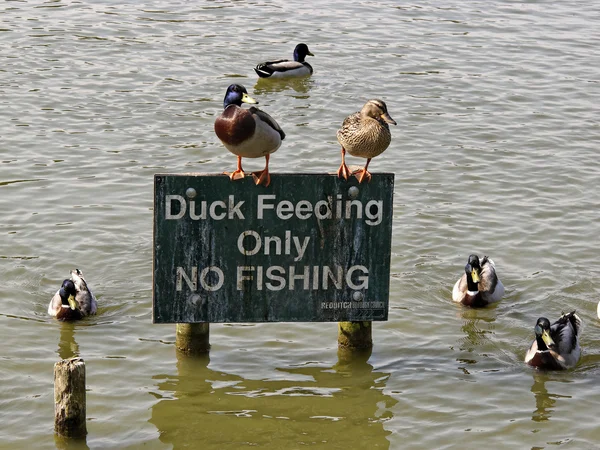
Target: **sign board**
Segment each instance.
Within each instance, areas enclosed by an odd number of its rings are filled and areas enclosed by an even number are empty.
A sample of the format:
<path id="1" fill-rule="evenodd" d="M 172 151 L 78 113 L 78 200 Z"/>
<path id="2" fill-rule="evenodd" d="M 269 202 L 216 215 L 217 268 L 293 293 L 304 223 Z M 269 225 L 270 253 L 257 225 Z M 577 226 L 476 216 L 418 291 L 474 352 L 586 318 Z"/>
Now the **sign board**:
<path id="1" fill-rule="evenodd" d="M 153 293 L 153 322 L 158 323 L 234 322 L 355 321 L 388 320 L 388 307 L 394 175 L 390 173 L 373 173 L 371 183 L 358 184 L 355 178 L 345 181 L 332 174 L 311 174 L 272 173 L 269 187 L 255 185 L 251 177 L 233 181 L 223 174 L 155 174 Z"/>

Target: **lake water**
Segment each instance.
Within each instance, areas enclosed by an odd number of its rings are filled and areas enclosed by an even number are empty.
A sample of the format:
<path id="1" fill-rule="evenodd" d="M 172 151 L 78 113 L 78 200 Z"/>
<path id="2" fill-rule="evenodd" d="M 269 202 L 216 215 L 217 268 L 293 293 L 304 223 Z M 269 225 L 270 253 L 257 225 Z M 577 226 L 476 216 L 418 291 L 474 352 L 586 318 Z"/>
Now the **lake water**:
<path id="1" fill-rule="evenodd" d="M 271 1 L 133 2 L 45 1 L 5 1 L 0 10 L 0 212 L 0 448 L 127 448 L 288 449 L 592 448 L 600 441 L 600 322 L 595 316 L 600 294 L 600 170 L 599 157 L 600 7 L 596 1 L 402 2 L 398 1 L 328 2 Z M 390 148 L 370 164 L 370 170 L 396 173 L 389 320 L 373 324 L 374 348 L 368 359 L 337 354 L 337 324 L 212 324 L 210 357 L 185 359 L 175 350 L 175 326 L 151 324 L 153 185 L 154 173 L 219 172 L 235 168 L 235 157 L 225 150 L 212 131 L 228 84 L 241 82 L 286 131 L 288 137 L 270 162 L 271 172 L 333 172 L 341 161 L 335 134 L 344 117 L 357 110 L 370 98 L 382 98 L 396 122 Z M 555 320 L 561 312 L 574 309 L 583 317 L 582 359 L 573 371 L 539 374 L 522 363 L 539 315 Z M 76 354 L 85 359 L 87 372 L 88 436 L 85 442 L 64 442 L 53 434 L 53 364 Z M 451 304 L 451 290 L 472 251 L 492 257 L 506 289 L 505 299 L 494 307 L 474 311 Z M 47 302 L 75 266 L 83 271 L 99 302 L 99 314 L 74 325 L 47 318 Z M 262 60 L 290 56 L 296 43 L 305 41 L 315 56 L 308 58 L 316 71 L 311 78 L 283 83 L 258 83 L 252 67 Z M 260 170 L 264 160 L 247 160 L 245 170 Z"/>

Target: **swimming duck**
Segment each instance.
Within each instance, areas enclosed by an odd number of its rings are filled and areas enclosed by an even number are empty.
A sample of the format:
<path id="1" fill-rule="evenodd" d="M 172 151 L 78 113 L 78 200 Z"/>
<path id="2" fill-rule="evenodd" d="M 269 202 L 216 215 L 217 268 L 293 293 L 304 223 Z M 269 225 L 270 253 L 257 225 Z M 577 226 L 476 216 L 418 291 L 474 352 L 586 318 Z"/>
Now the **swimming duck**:
<path id="1" fill-rule="evenodd" d="M 259 103 L 249 96 L 245 87 L 238 84 L 232 84 L 227 89 L 224 100 L 224 112 L 217 117 L 214 126 L 215 132 L 217 136 L 228 150 L 237 156 L 237 169 L 231 173 L 224 172 L 233 180 L 244 178 L 245 174 L 242 168 L 242 157 L 251 158 L 265 157 L 266 161 L 264 170 L 252 173 L 256 185 L 262 184 L 267 187 L 270 183 L 270 177 L 268 169 L 270 154 L 278 149 L 285 138 L 285 134 L 275 120 L 268 114 L 255 107 L 245 109 L 241 107 L 242 102 L 252 104 Z"/>
<path id="2" fill-rule="evenodd" d="M 579 360 L 581 355 L 581 349 L 578 341 L 582 323 L 580 319 L 574 311 L 564 314 L 555 322 L 551 326 L 548 319 L 544 317 L 538 319 L 534 329 L 536 338 L 531 345 L 525 357 L 525 362 L 530 365 L 540 369 L 554 369 L 558 370 L 571 368 L 575 366 Z"/>
<path id="3" fill-rule="evenodd" d="M 293 61 L 285 59 L 260 63 L 254 69 L 260 78 L 281 78 L 307 76 L 313 74 L 313 69 L 311 65 L 305 61 L 305 56 L 315 56 L 309 51 L 307 44 L 301 43 L 295 47 L 293 55 L 294 59 Z"/>
<path id="4" fill-rule="evenodd" d="M 342 161 L 337 173 L 340 178 L 348 179 L 352 174 L 345 162 L 346 151 L 352 155 L 368 159 L 366 165 L 355 173 L 360 184 L 365 178 L 369 183 L 371 176 L 367 169 L 371 159 L 379 155 L 386 150 L 391 141 L 391 135 L 388 124 L 397 125 L 389 114 L 385 102 L 378 99 L 372 99 L 365 103 L 361 110 L 345 118 L 341 127 L 337 132 L 337 138 L 342 147 L 341 149 Z"/>
<path id="5" fill-rule="evenodd" d="M 453 301 L 467 306 L 478 307 L 482 307 L 500 300 L 504 293 L 504 286 L 497 276 L 494 262 L 486 256 L 480 259 L 477 255 L 471 254 L 465 267 L 465 272 L 454 285 L 452 296 Z"/>
<path id="6" fill-rule="evenodd" d="M 53 297 L 50 302 L 48 309 L 48 314 L 61 320 L 79 320 L 86 316 L 95 314 L 97 310 L 97 302 L 93 294 L 89 289 L 81 271 L 78 269 L 71 270 L 71 278 L 64 280 L 60 288 Z"/>

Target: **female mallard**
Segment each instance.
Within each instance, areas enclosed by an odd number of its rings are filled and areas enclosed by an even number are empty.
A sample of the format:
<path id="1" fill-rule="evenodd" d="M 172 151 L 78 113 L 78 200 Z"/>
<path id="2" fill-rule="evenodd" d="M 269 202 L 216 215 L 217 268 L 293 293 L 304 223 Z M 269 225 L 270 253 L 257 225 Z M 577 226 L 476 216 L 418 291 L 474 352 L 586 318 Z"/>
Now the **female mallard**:
<path id="1" fill-rule="evenodd" d="M 232 180 L 241 179 L 245 176 L 241 163 L 243 157 L 251 158 L 266 157 L 266 162 L 264 170 L 252 173 L 256 185 L 263 184 L 267 187 L 270 183 L 270 177 L 268 169 L 270 154 L 276 151 L 280 146 L 285 134 L 279 125 L 271 116 L 255 107 L 244 110 L 241 106 L 242 102 L 253 104 L 259 103 L 248 95 L 245 87 L 234 83 L 228 87 L 224 100 L 224 112 L 217 117 L 214 125 L 215 133 L 227 149 L 238 157 L 237 169 L 230 174 L 225 172 Z"/>
<path id="2" fill-rule="evenodd" d="M 389 114 L 385 103 L 378 99 L 368 100 L 361 110 L 345 118 L 341 127 L 337 132 L 337 138 L 342 147 L 341 149 L 342 161 L 337 173 L 340 178 L 348 179 L 352 174 L 344 161 L 346 151 L 354 156 L 368 159 L 363 169 L 357 170 L 359 184 L 366 178 L 368 183 L 372 177 L 367 168 L 372 158 L 377 156 L 386 150 L 391 141 L 391 135 L 388 124 L 396 124 Z"/>
<path id="3" fill-rule="evenodd" d="M 477 255 L 473 254 L 469 256 L 468 262 L 465 267 L 465 272 L 454 285 L 452 296 L 453 301 L 467 306 L 478 307 L 482 307 L 500 300 L 504 293 L 504 287 L 497 276 L 494 262 L 486 256 L 480 259 Z"/>
<path id="4" fill-rule="evenodd" d="M 531 345 L 525 357 L 525 362 L 530 365 L 540 369 L 568 369 L 574 367 L 580 359 L 581 353 L 581 349 L 578 341 L 582 324 L 581 320 L 574 311 L 563 315 L 555 322 L 551 326 L 548 319 L 544 317 L 539 318 L 534 329 L 536 338 Z"/>
<path id="5" fill-rule="evenodd" d="M 315 56 L 309 51 L 307 44 L 301 43 L 295 47 L 293 55 L 295 59 L 292 61 L 285 59 L 274 61 L 270 61 L 258 64 L 254 69 L 260 78 L 278 78 L 307 76 L 313 74 L 313 68 L 305 59 L 306 55 Z"/>
<path id="6" fill-rule="evenodd" d="M 97 302 L 93 294 L 89 289 L 81 271 L 78 269 L 71 270 L 71 278 L 64 280 L 61 287 L 56 293 L 51 300 L 48 309 L 48 314 L 61 320 L 79 320 L 86 316 L 95 314 L 97 309 Z"/>

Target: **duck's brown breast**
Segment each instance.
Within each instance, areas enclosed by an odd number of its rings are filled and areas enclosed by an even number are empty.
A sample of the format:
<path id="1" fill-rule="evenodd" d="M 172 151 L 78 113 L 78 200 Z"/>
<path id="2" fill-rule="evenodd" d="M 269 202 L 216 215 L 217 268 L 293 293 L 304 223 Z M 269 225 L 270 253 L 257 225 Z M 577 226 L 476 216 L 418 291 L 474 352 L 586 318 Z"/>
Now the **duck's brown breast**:
<path id="1" fill-rule="evenodd" d="M 235 105 L 229 105 L 216 120 L 214 125 L 214 129 L 217 136 L 223 143 L 230 145 L 238 145 L 253 136 L 256 126 L 255 120 L 250 112 L 242 108 Z"/>

